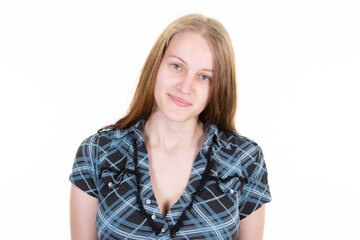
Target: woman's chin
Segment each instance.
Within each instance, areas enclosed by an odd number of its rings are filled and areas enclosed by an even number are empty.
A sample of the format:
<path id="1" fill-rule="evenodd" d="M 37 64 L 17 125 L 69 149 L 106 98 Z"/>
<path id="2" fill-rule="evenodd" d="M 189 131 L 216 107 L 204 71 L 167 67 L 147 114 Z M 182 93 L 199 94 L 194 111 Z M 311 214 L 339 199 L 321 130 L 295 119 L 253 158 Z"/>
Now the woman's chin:
<path id="1" fill-rule="evenodd" d="M 191 115 L 178 112 L 169 112 L 165 114 L 164 115 L 164 116 L 167 120 L 175 122 L 187 122 L 193 120 L 197 121 L 198 117 L 198 115 Z"/>

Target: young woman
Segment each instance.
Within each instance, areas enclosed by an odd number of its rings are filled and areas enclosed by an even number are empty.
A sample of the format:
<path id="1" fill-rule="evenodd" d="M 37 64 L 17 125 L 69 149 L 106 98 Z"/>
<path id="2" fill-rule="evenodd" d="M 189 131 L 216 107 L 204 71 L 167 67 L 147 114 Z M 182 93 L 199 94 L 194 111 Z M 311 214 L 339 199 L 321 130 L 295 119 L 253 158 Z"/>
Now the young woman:
<path id="1" fill-rule="evenodd" d="M 72 239 L 228 239 L 257 240 L 262 239 L 264 226 L 265 208 L 264 204 L 271 201 L 266 168 L 261 148 L 253 141 L 236 133 L 234 121 L 237 100 L 234 55 L 230 39 L 224 27 L 216 20 L 196 14 L 181 17 L 170 24 L 159 37 L 152 49 L 142 69 L 138 85 L 128 113 L 115 124 L 104 128 L 83 141 L 78 150 L 70 179 L 72 183 L 70 206 Z"/>

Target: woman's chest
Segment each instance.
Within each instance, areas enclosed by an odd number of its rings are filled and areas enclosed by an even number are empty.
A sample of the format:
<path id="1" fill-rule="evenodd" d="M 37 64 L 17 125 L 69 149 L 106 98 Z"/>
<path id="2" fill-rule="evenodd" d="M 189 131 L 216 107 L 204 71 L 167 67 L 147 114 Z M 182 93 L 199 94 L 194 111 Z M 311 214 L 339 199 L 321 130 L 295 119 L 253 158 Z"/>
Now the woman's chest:
<path id="1" fill-rule="evenodd" d="M 151 187 L 150 174 L 142 174 L 137 175 L 136 173 L 125 172 L 122 177 L 113 179 L 119 179 L 119 181 L 112 182 L 109 178 L 102 179 L 99 185 L 100 191 L 97 224 L 99 239 L 202 239 L 236 239 L 239 227 L 239 194 L 235 191 L 231 191 L 233 185 L 223 185 L 219 188 L 219 182 L 212 179 L 207 179 L 202 187 L 199 188 L 202 178 L 201 171 L 199 171 L 200 175 L 195 174 L 191 174 L 189 180 L 189 184 L 176 202 L 175 202 L 164 218 L 160 206 Z"/>
<path id="2" fill-rule="evenodd" d="M 202 149 L 193 162 L 189 162 L 181 166 L 168 165 L 160 161 L 152 163 L 157 164 L 156 169 L 163 170 L 150 176 L 151 162 L 143 145 L 132 151 L 121 151 L 101 156 L 101 158 L 106 160 L 99 171 L 99 182 L 98 186 L 99 202 L 96 226 L 97 225 L 98 239 L 236 239 L 239 227 L 239 212 L 240 184 L 236 176 L 225 183 L 218 179 L 215 157 L 207 149 Z M 154 188 L 163 188 L 166 187 L 170 194 L 162 193 L 169 198 L 156 199 Z M 166 215 L 161 210 L 164 206 L 161 199 L 167 200 L 171 199 L 172 203 L 168 203 L 168 211 Z M 158 176 L 159 182 L 167 184 L 165 185 L 153 185 L 152 177 Z"/>
<path id="3" fill-rule="evenodd" d="M 188 184 L 193 165 L 195 158 L 195 154 L 191 151 L 185 151 L 172 154 L 156 153 L 149 155 L 149 170 L 152 189 L 161 212 L 164 218 L 168 212 L 173 205 L 178 201 L 180 197 L 184 192 Z"/>

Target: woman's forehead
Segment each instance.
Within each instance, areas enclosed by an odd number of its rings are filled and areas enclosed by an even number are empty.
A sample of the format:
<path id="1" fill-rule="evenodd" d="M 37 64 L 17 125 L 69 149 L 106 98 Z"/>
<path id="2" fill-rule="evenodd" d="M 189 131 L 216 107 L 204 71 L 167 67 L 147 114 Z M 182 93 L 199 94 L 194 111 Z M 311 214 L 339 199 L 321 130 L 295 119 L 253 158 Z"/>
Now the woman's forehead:
<path id="1" fill-rule="evenodd" d="M 168 58 L 169 57 L 176 57 L 186 63 L 195 61 L 204 65 L 203 67 L 208 69 L 212 69 L 213 61 L 213 56 L 207 40 L 203 36 L 203 35 L 197 32 L 183 31 L 185 32 L 180 32 L 174 35 L 169 43 L 165 53 L 164 57 Z"/>

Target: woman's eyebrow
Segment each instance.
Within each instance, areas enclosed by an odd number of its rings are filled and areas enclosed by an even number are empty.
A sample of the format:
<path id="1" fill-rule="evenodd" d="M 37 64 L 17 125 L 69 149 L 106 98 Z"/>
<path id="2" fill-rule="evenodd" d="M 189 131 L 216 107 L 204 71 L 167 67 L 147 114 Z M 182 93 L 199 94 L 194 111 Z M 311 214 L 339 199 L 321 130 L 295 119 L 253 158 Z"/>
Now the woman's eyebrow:
<path id="1" fill-rule="evenodd" d="M 181 61 L 186 65 L 187 65 L 186 61 L 181 58 L 181 57 L 174 55 L 169 55 L 169 57 L 171 57 L 179 59 Z M 207 71 L 213 73 L 213 71 L 214 70 L 205 68 L 200 70 L 205 71 Z"/>
<path id="2" fill-rule="evenodd" d="M 183 63 L 187 65 L 186 61 L 181 58 L 181 57 L 174 55 L 169 55 L 169 57 L 177 58 L 178 59 L 183 62 Z"/>
<path id="3" fill-rule="evenodd" d="M 206 69 L 201 69 L 202 71 L 206 71 L 212 73 L 213 73 L 213 70 L 212 69 L 208 69 L 204 68 Z"/>

